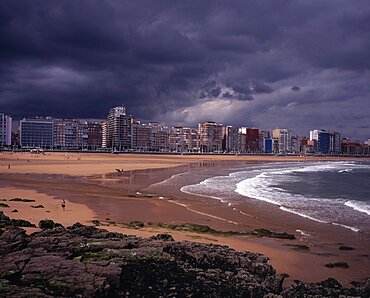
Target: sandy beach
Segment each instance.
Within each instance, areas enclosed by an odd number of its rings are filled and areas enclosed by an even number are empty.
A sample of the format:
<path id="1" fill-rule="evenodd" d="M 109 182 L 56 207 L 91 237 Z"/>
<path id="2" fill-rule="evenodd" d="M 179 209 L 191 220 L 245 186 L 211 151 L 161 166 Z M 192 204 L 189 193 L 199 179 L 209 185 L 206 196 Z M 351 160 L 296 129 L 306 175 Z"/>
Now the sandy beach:
<path id="1" fill-rule="evenodd" d="M 119 155 L 83 153 L 48 153 L 43 154 L 17 153 L 0 153 L 0 201 L 10 207 L 0 207 L 10 218 L 24 219 L 36 224 L 42 219 L 49 219 L 67 226 L 77 222 L 93 225 L 93 220 L 98 220 L 104 229 L 145 237 L 164 232 L 171 234 L 178 241 L 186 240 L 227 245 L 238 250 L 247 250 L 265 254 L 278 273 L 288 273 L 287 284 L 297 279 L 309 282 L 316 282 L 332 276 L 348 287 L 351 281 L 360 281 L 370 276 L 369 235 L 365 233 L 355 233 L 343 228 L 318 223 L 284 212 L 264 203 L 257 205 L 234 206 L 236 211 L 219 202 L 212 202 L 185 195 L 179 191 L 179 186 L 163 186 L 158 183 L 174 175 L 191 171 L 194 181 L 224 171 L 225 167 L 245 165 L 267 162 L 319 160 L 317 157 L 302 157 L 195 155 L 149 155 L 125 154 Z M 169 224 L 194 223 L 209 226 L 214 229 L 222 231 L 247 231 L 262 228 L 294 234 L 297 240 L 258 238 L 250 236 L 226 236 L 194 233 L 186 231 L 177 231 L 147 226 L 148 222 L 160 222 Z M 347 269 L 333 269 L 325 267 L 326 263 L 344 261 L 351 266 Z M 136 229 L 128 228 L 127 223 L 138 219 L 146 225 L 142 228 Z M 299 228 L 309 232 L 315 237 L 308 238 L 298 232 Z M 346 245 L 356 248 L 350 251 L 338 250 L 339 245 Z M 14 198 L 26 198 L 36 202 L 23 202 L 9 201 Z M 336 157 L 321 157 L 322 160 L 344 160 Z M 66 199 L 66 210 L 61 210 L 61 199 Z M 306 245 L 309 250 L 297 250 L 297 245 Z M 41 204 L 42 208 L 32 208 Z M 30 233 L 36 229 L 28 229 Z M 120 173 L 116 169 L 125 171 Z"/>

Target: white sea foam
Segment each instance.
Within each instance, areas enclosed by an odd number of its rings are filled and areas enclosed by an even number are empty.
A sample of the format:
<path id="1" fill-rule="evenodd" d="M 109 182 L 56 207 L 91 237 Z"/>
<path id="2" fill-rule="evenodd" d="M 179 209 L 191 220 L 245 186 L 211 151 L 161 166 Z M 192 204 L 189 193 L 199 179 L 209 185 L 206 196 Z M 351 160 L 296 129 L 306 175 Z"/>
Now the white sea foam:
<path id="1" fill-rule="evenodd" d="M 188 191 L 189 186 L 185 186 L 180 189 L 180 190 L 185 193 L 192 195 L 204 197 L 218 200 L 222 202 L 223 203 L 227 203 L 227 199 L 226 201 L 225 198 L 218 197 L 214 196 L 201 194 L 194 192 Z"/>
<path id="2" fill-rule="evenodd" d="M 295 231 L 299 233 L 303 236 L 308 237 L 312 236 L 310 234 L 302 230 L 298 229 Z"/>
<path id="3" fill-rule="evenodd" d="M 243 216 L 254 217 L 244 212 L 239 210 L 240 214 L 245 215 Z"/>
<path id="4" fill-rule="evenodd" d="M 334 225 L 344 227 L 344 228 L 349 229 L 355 232 L 359 232 L 360 230 L 360 229 L 353 227 L 342 224 L 337 223 L 333 222 L 331 223 Z"/>
<path id="5" fill-rule="evenodd" d="M 296 211 L 290 209 L 283 206 L 281 206 L 278 208 L 284 211 L 292 213 L 300 216 L 317 222 L 324 223 L 329 223 L 326 221 L 324 221 L 313 217 Z"/>
<path id="6" fill-rule="evenodd" d="M 368 215 L 370 215 L 370 206 L 364 202 L 356 201 L 346 201 L 344 204 L 344 205 L 353 209 L 360 212 L 364 213 Z"/>
<path id="7" fill-rule="evenodd" d="M 170 202 L 177 205 L 181 206 L 194 213 L 195 213 L 206 216 L 212 218 L 216 219 L 230 223 L 235 224 L 233 225 L 238 225 L 238 223 L 234 221 L 228 220 L 227 219 L 216 216 L 206 213 L 202 212 L 192 209 L 185 204 L 178 202 L 174 200 L 169 200 L 169 202 Z"/>
<path id="8" fill-rule="evenodd" d="M 352 171 L 352 169 L 342 169 L 344 170 L 339 170 L 338 173 L 348 173 Z"/>
<path id="9" fill-rule="evenodd" d="M 338 199 L 320 197 L 316 197 L 290 192 L 284 188 L 287 183 L 291 184 L 303 182 L 305 178 L 304 173 L 326 172 L 341 173 L 348 173 L 358 169 L 370 169 L 369 165 L 352 162 L 323 162 L 309 162 L 268 164 L 258 167 L 250 168 L 244 171 L 233 172 L 226 176 L 220 176 L 206 179 L 200 183 L 183 187 L 181 191 L 190 194 L 215 199 L 227 204 L 230 206 L 237 200 L 238 204 L 242 198 L 255 199 L 276 205 L 282 210 L 317 222 L 331 224 L 335 221 L 340 221 L 335 225 L 339 225 L 357 232 L 359 228 L 351 226 L 354 224 L 347 225 L 347 222 L 353 222 L 351 213 L 346 213 L 344 205 L 364 214 L 370 215 L 370 206 L 365 203 L 361 202 Z M 232 195 L 234 191 L 243 197 L 236 197 Z"/>

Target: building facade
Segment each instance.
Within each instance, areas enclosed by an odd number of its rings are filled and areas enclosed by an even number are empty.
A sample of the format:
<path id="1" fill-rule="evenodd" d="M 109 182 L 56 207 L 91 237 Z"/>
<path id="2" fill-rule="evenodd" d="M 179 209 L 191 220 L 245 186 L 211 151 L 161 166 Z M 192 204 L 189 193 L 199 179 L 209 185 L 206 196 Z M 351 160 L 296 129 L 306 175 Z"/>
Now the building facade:
<path id="1" fill-rule="evenodd" d="M 222 151 L 222 124 L 219 124 L 213 121 L 209 121 L 207 122 L 199 123 L 198 128 L 198 132 L 199 136 L 198 141 L 198 146 L 197 146 L 200 152 L 211 152 Z"/>
<path id="2" fill-rule="evenodd" d="M 2 147 L 7 146 L 11 146 L 12 144 L 12 119 L 10 116 L 3 113 L 0 113 L 0 146 Z"/>
<path id="3" fill-rule="evenodd" d="M 169 151 L 169 141 L 170 131 L 168 127 L 161 123 L 155 122 L 149 122 L 148 125 L 151 129 L 150 148 L 154 151 Z"/>
<path id="4" fill-rule="evenodd" d="M 82 149 L 88 147 L 88 126 L 87 122 L 82 122 L 76 119 L 54 119 L 54 136 L 53 147 L 60 149 L 66 148 L 71 149 Z"/>
<path id="5" fill-rule="evenodd" d="M 325 131 L 320 131 L 318 135 L 318 139 L 317 148 L 318 152 L 319 152 L 323 154 L 328 154 L 330 149 L 330 133 Z"/>
<path id="6" fill-rule="evenodd" d="M 238 128 L 236 127 L 231 126 L 227 126 L 222 128 L 222 134 L 223 138 L 222 141 L 222 150 L 225 152 L 239 152 L 238 137 Z"/>
<path id="7" fill-rule="evenodd" d="M 138 121 L 135 121 L 132 125 L 132 148 L 136 150 L 142 150 L 146 151 L 150 150 L 151 142 L 151 128 L 150 126 L 146 124 L 142 124 Z"/>
<path id="8" fill-rule="evenodd" d="M 283 129 L 277 128 L 272 131 L 273 151 L 273 153 L 285 154 L 292 153 L 292 133 L 290 129 Z"/>
<path id="9" fill-rule="evenodd" d="M 170 149 L 171 151 L 180 152 L 192 152 L 196 150 L 197 146 L 197 130 L 193 128 L 187 127 L 177 126 L 171 128 L 169 138 L 169 143 Z"/>
<path id="10" fill-rule="evenodd" d="M 102 146 L 102 126 L 100 122 L 86 122 L 88 133 L 87 132 L 88 138 L 87 142 L 89 150 L 90 149 L 94 149 L 101 148 Z"/>
<path id="11" fill-rule="evenodd" d="M 107 121 L 107 134 L 106 147 L 112 149 L 117 150 L 132 149 L 132 116 L 126 115 L 125 108 L 126 107 L 120 106 L 113 108 L 109 110 Z"/>
<path id="12" fill-rule="evenodd" d="M 245 144 L 241 144 L 242 152 L 255 153 L 259 151 L 259 129 L 256 128 L 242 127 L 239 130 L 239 134 L 246 136 L 241 138 L 241 140 L 243 143 L 245 139 Z"/>
<path id="13" fill-rule="evenodd" d="M 268 139 L 271 140 L 270 136 L 270 132 L 265 130 L 263 130 L 259 132 L 259 151 L 263 153 L 271 153 L 272 149 L 272 142 L 271 144 L 271 148 L 268 148 L 269 150 L 266 149 L 266 141 L 264 140 Z"/>
<path id="14" fill-rule="evenodd" d="M 49 117 L 44 118 L 40 117 L 35 117 L 33 118 L 25 118 L 20 121 L 20 143 L 22 147 L 32 147 L 49 148 L 53 148 L 53 137 L 54 133 L 53 124 L 53 119 Z"/>
<path id="15" fill-rule="evenodd" d="M 329 152 L 333 154 L 340 154 L 341 152 L 341 145 L 342 141 L 341 134 L 338 132 L 331 130 L 328 132 L 330 133 L 330 137 Z"/>
<path id="16" fill-rule="evenodd" d="M 103 120 L 100 124 L 101 125 L 102 135 L 102 148 L 109 148 L 107 147 L 108 141 L 108 124 L 107 120 Z"/>

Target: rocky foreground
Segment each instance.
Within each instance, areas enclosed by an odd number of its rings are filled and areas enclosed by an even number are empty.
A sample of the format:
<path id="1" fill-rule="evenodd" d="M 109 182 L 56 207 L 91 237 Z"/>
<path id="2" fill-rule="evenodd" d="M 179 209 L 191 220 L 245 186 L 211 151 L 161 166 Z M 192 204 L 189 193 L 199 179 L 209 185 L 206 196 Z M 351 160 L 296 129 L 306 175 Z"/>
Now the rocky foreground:
<path id="1" fill-rule="evenodd" d="M 238 252 L 225 246 L 184 242 L 175 242 L 171 236 L 162 234 L 147 239 L 110 232 L 90 226 L 85 226 L 78 223 L 67 228 L 49 221 L 40 221 L 41 231 L 28 236 L 19 226 L 28 226 L 28 222 L 11 220 L 0 211 L 0 297 L 160 297 L 281 297 L 322 297 L 357 296 L 370 297 L 370 279 L 350 289 L 343 288 L 336 280 L 331 279 L 315 284 L 297 283 L 285 289 L 282 288 L 284 276 L 276 275 L 275 271 L 268 263 L 268 258 L 259 254 L 248 252 Z"/>

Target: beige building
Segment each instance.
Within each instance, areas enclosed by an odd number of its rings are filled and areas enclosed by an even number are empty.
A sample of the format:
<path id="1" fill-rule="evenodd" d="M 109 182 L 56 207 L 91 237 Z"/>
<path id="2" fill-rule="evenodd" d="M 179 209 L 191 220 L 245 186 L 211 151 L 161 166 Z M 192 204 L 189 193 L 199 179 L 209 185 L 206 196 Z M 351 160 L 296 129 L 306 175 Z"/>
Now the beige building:
<path id="1" fill-rule="evenodd" d="M 171 151 L 180 152 L 189 152 L 196 151 L 197 147 L 197 141 L 198 135 L 197 130 L 192 128 L 179 126 L 177 127 L 172 127 L 170 131 L 169 140 L 170 149 Z"/>
<path id="2" fill-rule="evenodd" d="M 199 134 L 198 142 L 198 146 L 197 146 L 200 152 L 211 152 L 222 151 L 222 141 L 223 137 L 222 130 L 222 124 L 219 124 L 213 121 L 209 121 L 207 122 L 199 123 L 198 128 L 198 136 Z"/>

